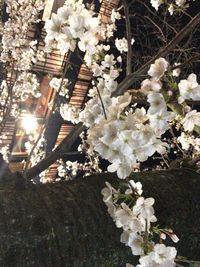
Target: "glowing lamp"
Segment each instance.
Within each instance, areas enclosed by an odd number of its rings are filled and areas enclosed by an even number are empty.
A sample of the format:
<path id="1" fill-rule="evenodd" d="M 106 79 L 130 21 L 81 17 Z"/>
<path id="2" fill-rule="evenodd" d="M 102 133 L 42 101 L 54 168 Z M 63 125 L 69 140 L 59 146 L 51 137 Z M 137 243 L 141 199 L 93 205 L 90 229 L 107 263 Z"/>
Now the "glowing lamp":
<path id="1" fill-rule="evenodd" d="M 23 117 L 22 120 L 21 125 L 24 130 L 27 134 L 31 134 L 30 133 L 35 131 L 37 129 L 38 125 L 37 119 L 34 117 L 30 115 Z"/>

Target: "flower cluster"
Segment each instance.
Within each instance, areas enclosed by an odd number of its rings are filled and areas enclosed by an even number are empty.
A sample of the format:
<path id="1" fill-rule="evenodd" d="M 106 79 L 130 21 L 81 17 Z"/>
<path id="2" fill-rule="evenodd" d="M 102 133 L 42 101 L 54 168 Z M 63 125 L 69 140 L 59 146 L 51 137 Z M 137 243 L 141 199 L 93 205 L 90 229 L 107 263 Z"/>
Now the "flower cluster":
<path id="1" fill-rule="evenodd" d="M 171 76 L 169 80 L 167 75 L 170 75 L 170 67 L 168 62 L 163 58 L 158 58 L 150 67 L 148 73 L 151 77 L 150 79 L 146 79 L 142 82 L 141 86 L 142 90 L 147 96 L 148 102 L 151 102 L 152 107 L 149 108 L 149 112 L 156 114 L 157 117 L 161 115 L 158 110 L 158 107 L 163 108 L 166 103 L 170 104 L 170 101 L 174 102 L 174 98 L 177 98 L 177 104 L 182 105 L 183 113 L 179 118 L 181 117 L 180 121 L 185 131 L 192 132 L 195 128 L 200 126 L 200 112 L 197 112 L 197 110 L 191 110 L 191 107 L 188 106 L 185 101 L 190 100 L 196 101 L 200 100 L 200 86 L 197 81 L 197 76 L 193 73 L 189 75 L 187 79 L 184 79 L 177 82 L 172 77 L 179 77 L 180 71 L 178 67 L 171 72 Z M 168 97 L 167 99 L 162 96 L 166 95 L 165 86 L 169 86 L 173 89 L 167 91 Z M 167 117 L 163 116 L 163 120 L 167 121 Z M 173 71 L 176 70 L 176 72 Z"/>
<path id="2" fill-rule="evenodd" d="M 168 144 L 162 140 L 164 133 L 172 126 L 170 125 L 177 117 L 176 111 L 168 111 L 168 105 L 172 96 L 180 97 L 182 88 L 185 80 L 175 83 L 174 92 L 166 95 L 166 86 L 168 89 L 168 76 L 170 72 L 170 64 L 163 58 L 159 58 L 150 67 L 148 73 L 150 78 L 142 82 L 142 89 L 146 96 L 149 105 L 147 109 L 134 107 L 130 108 L 131 98 L 129 92 L 119 97 L 111 97 L 111 93 L 108 89 L 105 79 L 104 70 L 101 66 L 105 64 L 104 55 L 101 54 L 102 63 L 91 61 L 91 66 L 98 65 L 98 72 L 97 67 L 93 68 L 97 81 L 90 93 L 92 99 L 87 102 L 85 109 L 80 115 L 80 120 L 84 122 L 88 128 L 88 141 L 90 148 L 99 153 L 101 157 L 107 159 L 111 164 L 107 170 L 111 172 L 117 172 L 118 178 L 125 178 L 129 176 L 131 172 L 138 168 L 138 163 L 145 161 L 156 152 L 162 155 L 167 152 Z M 118 203 L 118 196 L 120 193 L 107 184 L 108 188 L 103 191 L 104 197 L 108 210 L 118 227 L 122 227 L 124 231 L 121 237 L 121 241 L 127 245 L 130 246 L 134 255 L 140 255 L 140 258 L 138 267 L 161 266 L 175 266 L 174 260 L 176 256 L 176 249 L 173 247 L 167 247 L 162 244 L 154 244 L 152 240 L 146 240 L 146 234 L 148 237 L 151 227 L 151 223 L 156 221 L 153 207 L 154 201 L 151 197 L 146 199 L 141 196 L 141 188 L 136 190 L 137 194 L 134 206 L 130 207 L 126 201 Z M 186 131 L 192 131 L 195 126 L 199 126 L 199 112 L 192 110 L 182 116 L 180 121 Z M 160 234 L 161 238 L 167 233 L 176 243 L 179 239 L 170 231 L 157 229 L 156 232 Z M 114 56 L 106 55 L 109 60 L 109 65 L 115 67 L 116 61 Z M 196 100 L 199 95 L 195 92 L 192 99 L 191 94 L 186 98 Z M 177 66 L 176 72 L 171 72 L 177 79 L 180 73 Z M 195 80 L 192 90 L 196 90 L 199 86 Z M 133 187 L 138 187 L 132 182 L 132 186 L 129 190 Z"/>
<path id="3" fill-rule="evenodd" d="M 179 90 L 180 92 L 180 96 L 178 100 L 180 104 L 181 103 L 186 100 L 192 100 L 196 101 L 200 100 L 200 86 L 197 81 L 197 76 L 193 73 L 189 75 L 187 79 L 181 80 L 178 85 Z"/>
<path id="4" fill-rule="evenodd" d="M 113 33 L 117 30 L 116 23 L 116 21 L 121 19 L 122 18 L 121 14 L 117 11 L 118 10 L 112 9 L 111 13 L 110 22 L 106 21 L 106 23 L 101 22 L 100 29 L 100 35 L 104 40 L 108 39 L 107 40 L 112 37 L 113 37 Z"/>
<path id="5" fill-rule="evenodd" d="M 65 104 L 61 104 L 60 107 L 60 113 L 62 117 L 64 120 L 72 122 L 74 124 L 78 123 L 79 121 L 79 117 L 80 109 L 74 106 L 67 103 Z"/>
<path id="6" fill-rule="evenodd" d="M 118 39 L 117 37 L 115 40 L 115 44 L 116 48 L 121 52 L 119 53 L 128 52 L 128 43 L 126 38 Z M 131 43 L 132 44 L 136 41 L 132 38 Z"/>
<path id="7" fill-rule="evenodd" d="M 28 153 L 32 152 L 30 160 L 32 165 L 33 166 L 37 164 L 39 162 L 44 158 L 45 158 L 46 152 L 46 140 L 43 135 L 40 138 L 33 152 L 32 149 L 36 141 L 37 137 L 37 136 L 33 134 L 29 136 L 29 140 L 25 143 L 25 147 L 27 152 Z"/>
<path id="8" fill-rule="evenodd" d="M 102 171 L 100 167 L 100 159 L 99 154 L 95 152 L 95 151 L 91 149 L 88 143 L 87 137 L 85 132 L 82 132 L 80 135 L 81 140 L 81 144 L 79 145 L 78 150 L 80 153 L 84 153 L 85 155 L 86 160 L 83 165 L 84 176 L 87 176 L 92 174 L 93 173 L 101 173 Z"/>
<path id="9" fill-rule="evenodd" d="M 33 23 L 36 23 L 39 15 L 44 6 L 44 0 L 23 0 L 19 1 L 11 0 L 6 0 L 7 8 L 7 12 L 9 13 L 9 17 L 8 21 L 4 24 L 4 28 L 2 34 L 2 46 L 1 61 L 6 62 L 14 60 L 16 64 L 15 63 L 15 68 L 24 70 L 30 68 L 31 62 L 35 60 L 34 52 L 34 48 L 32 42 L 28 41 L 27 33 Z"/>
<path id="10" fill-rule="evenodd" d="M 110 183 L 106 182 L 106 187 L 102 190 L 103 200 L 108 207 L 108 211 L 118 228 L 122 228 L 123 232 L 121 235 L 121 242 L 130 247 L 133 255 L 140 256 L 138 267 L 147 267 L 151 266 L 158 267 L 163 267 L 167 266 L 174 267 L 175 265 L 174 261 L 177 252 L 174 247 L 168 247 L 163 244 L 153 242 L 152 238 L 155 234 L 159 235 L 161 239 L 165 239 L 167 234 L 174 242 L 178 242 L 178 239 L 171 229 L 161 229 L 157 227 L 152 227 L 152 223 L 156 222 L 157 220 L 154 214 L 154 210 L 153 206 L 154 202 L 154 198 L 145 198 L 141 196 L 142 192 L 142 186 L 140 182 L 135 183 L 132 179 L 128 183 L 128 188 L 123 192 L 112 187 Z"/>
<path id="11" fill-rule="evenodd" d="M 76 177 L 77 173 L 82 170 L 83 166 L 83 164 L 76 162 L 78 161 L 71 162 L 73 161 L 68 161 L 64 162 L 63 160 L 60 160 L 58 161 L 59 165 L 57 169 L 58 170 L 58 174 L 59 178 L 56 179 L 56 181 L 63 180 L 70 180 Z"/>
<path id="12" fill-rule="evenodd" d="M 177 139 L 177 140 L 181 145 L 183 150 L 187 151 L 192 147 L 193 151 L 194 149 L 193 154 L 195 155 L 200 153 L 200 138 L 198 137 L 196 137 L 190 133 L 188 133 L 182 132 L 180 136 Z"/>
<path id="13" fill-rule="evenodd" d="M 66 79 L 58 78 L 55 77 L 51 79 L 50 84 L 49 82 L 50 87 L 54 88 L 59 94 L 60 96 L 64 96 L 65 98 L 69 98 L 68 92 L 69 94 L 68 85 L 68 81 L 69 83 L 68 79 L 64 78 Z"/>
<path id="14" fill-rule="evenodd" d="M 30 94 L 37 98 L 41 95 L 39 91 L 40 84 L 37 78 L 36 74 L 34 74 L 30 72 L 21 72 L 21 73 L 18 77 L 13 87 L 13 92 L 15 96 L 20 98 L 21 101 L 25 101 L 28 97 Z"/>
<path id="15" fill-rule="evenodd" d="M 128 106 L 131 102 L 131 96 L 127 93 L 122 96 L 116 97 L 111 97 L 111 91 L 108 90 L 106 81 L 100 77 L 96 86 L 90 93 L 93 98 L 87 102 L 86 106 L 83 112 L 80 113 L 80 120 L 84 122 L 89 127 L 88 134 L 88 141 L 91 147 L 96 151 L 104 158 L 108 160 L 112 163 L 107 170 L 112 172 L 117 171 L 118 176 L 121 178 L 126 178 L 134 169 L 138 167 L 138 162 L 146 161 L 148 157 L 152 156 L 156 152 L 162 154 L 166 153 L 167 143 L 160 140 L 162 136 L 168 129 L 170 120 L 171 122 L 174 118 L 174 113 L 167 110 L 167 106 L 164 97 L 160 92 L 154 91 L 149 91 L 147 101 L 149 102 L 150 106 L 147 111 L 143 108 L 135 108 L 131 110 Z M 162 58 L 155 62 L 150 68 L 149 73 L 151 75 L 154 82 L 160 84 L 159 78 L 162 77 L 167 69 L 168 63 Z M 114 67 L 117 61 L 115 60 L 113 55 L 106 55 L 104 60 L 102 61 L 102 65 Z M 100 92 L 101 100 L 98 95 L 96 91 Z M 102 71 L 104 77 L 106 77 Z"/>
<path id="16" fill-rule="evenodd" d="M 1 106 L 5 106 L 7 103 L 8 95 L 9 95 L 7 82 L 8 81 L 4 80 L 1 82 L 0 91 L 0 104 Z"/>
<path id="17" fill-rule="evenodd" d="M 157 10 L 158 10 L 161 5 L 165 3 L 167 5 L 169 13 L 171 14 L 169 15 L 173 15 L 175 11 L 181 11 L 185 9 L 190 5 L 187 4 L 187 0 L 175 0 L 171 3 L 167 2 L 169 1 L 157 0 L 150 0 L 151 5 Z"/>
<path id="18" fill-rule="evenodd" d="M 78 40 L 78 46 L 81 51 L 90 51 L 92 54 L 98 42 L 97 32 L 99 31 L 99 18 L 94 17 L 95 13 L 91 10 L 87 10 L 84 5 L 82 0 L 74 1 L 70 0 L 65 2 L 65 5 L 61 7 L 57 10 L 57 14 L 53 13 L 51 19 L 46 22 L 45 27 L 47 34 L 45 41 L 46 45 L 45 50 L 47 52 L 51 52 L 52 48 L 57 47 L 60 51 L 62 55 L 69 51 L 74 51 L 76 44 Z"/>
<path id="19" fill-rule="evenodd" d="M 128 106 L 131 101 L 131 96 L 127 93 L 125 95 L 116 98 L 112 98 L 110 105 L 106 109 L 107 119 L 103 119 L 88 130 L 88 140 L 91 146 L 104 158 L 108 160 L 112 163 L 108 168 L 108 171 L 113 172 L 117 171 L 119 178 L 125 178 L 137 167 L 137 163 L 140 162 L 146 161 L 148 157 L 153 155 L 156 151 L 161 154 L 166 153 L 167 143 L 160 141 L 161 134 L 165 132 L 169 127 L 168 121 L 172 120 L 173 116 L 173 113 L 169 112 L 162 106 L 154 105 L 155 101 L 160 101 L 164 103 L 161 95 L 151 95 L 150 103 L 151 105 L 147 113 L 144 108 L 137 108 L 133 111 L 126 113 L 124 111 Z M 160 108 L 159 113 L 150 113 L 151 111 Z"/>
<path id="20" fill-rule="evenodd" d="M 111 102 L 111 93 L 116 90 L 118 84 L 116 78 L 119 76 L 120 70 L 118 65 L 120 64 L 120 59 L 115 59 L 114 54 L 107 54 L 111 46 L 101 46 L 101 45 L 96 48 L 100 51 L 96 54 L 96 58 L 91 59 L 89 64 L 89 60 L 86 62 L 90 67 L 96 80 L 93 80 L 93 88 L 89 92 L 89 96 L 92 97 L 86 104 L 85 108 L 80 114 L 79 119 L 85 123 L 89 127 L 99 122 L 106 117 L 106 109 L 110 106 Z"/>
<path id="21" fill-rule="evenodd" d="M 86 136 L 85 132 L 80 133 L 81 143 L 78 148 L 78 152 L 81 154 L 84 154 L 85 158 L 84 162 L 80 163 L 76 161 L 69 161 L 69 160 L 65 162 L 62 160 L 58 161 L 59 165 L 57 169 L 58 171 L 58 177 L 55 181 L 64 180 L 69 180 L 73 179 L 77 177 L 77 175 L 81 173 L 82 176 L 87 176 L 92 174 L 93 173 L 101 173 L 102 171 L 99 166 L 99 156 L 95 151 L 91 150 L 87 142 Z"/>
<path id="22" fill-rule="evenodd" d="M 10 150 L 8 145 L 1 147 L 0 152 L 1 153 L 4 160 L 8 163 L 9 162 Z"/>
<path id="23" fill-rule="evenodd" d="M 116 80 L 119 76 L 122 64 L 122 56 L 116 58 L 110 51 L 110 45 L 99 44 L 100 39 L 109 39 L 117 28 L 115 22 L 121 18 L 120 12 L 112 10 L 110 23 L 103 24 L 92 9 L 87 9 L 81 0 L 67 0 L 64 5 L 46 23 L 45 27 L 47 34 L 45 40 L 45 51 L 50 52 L 57 47 L 63 55 L 69 51 L 74 51 L 77 45 L 81 51 L 85 52 L 85 64 L 91 69 L 93 76 L 92 87 L 89 92 L 90 99 L 82 112 L 68 104 L 61 105 L 60 111 L 63 118 L 74 123 L 81 121 L 88 127 L 87 138 L 79 147 L 79 151 L 86 153 L 86 163 L 82 164 L 75 162 L 60 162 L 58 169 L 58 174 L 61 179 L 70 179 L 75 177 L 80 169 L 88 175 L 92 171 L 100 172 L 99 163 L 99 156 L 109 161 L 108 171 L 117 173 L 118 177 L 124 179 L 128 177 L 132 171 L 138 171 L 140 164 L 156 153 L 165 155 L 169 147 L 168 143 L 163 137 L 170 127 L 179 125 L 186 131 L 177 140 L 182 146 L 183 150 L 194 146 L 193 152 L 199 154 L 199 138 L 195 138 L 191 133 L 197 131 L 200 124 L 200 112 L 191 109 L 187 104 L 187 100 L 200 100 L 200 86 L 194 73 L 190 74 L 188 78 L 177 82 L 180 73 L 179 62 L 173 65 L 177 68 L 172 68 L 165 58 L 158 58 L 150 67 L 148 73 L 150 77 L 142 82 L 141 87 L 146 99 L 146 108 L 135 105 L 131 106 L 132 97 L 129 93 L 116 97 L 112 97 L 113 93 L 119 86 Z M 176 249 L 153 241 L 152 236 L 158 234 L 161 239 L 165 239 L 167 234 L 175 243 L 179 240 L 170 229 L 163 229 L 151 226 L 157 220 L 153 209 L 154 199 L 142 197 L 142 185 L 129 180 L 127 189 L 122 192 L 114 188 L 108 183 L 102 192 L 108 211 L 113 218 L 117 227 L 124 229 L 120 240 L 131 248 L 133 255 L 140 256 L 138 267 L 147 267 L 152 266 L 171 267 L 175 266 Z M 3 62 L 14 60 L 16 69 L 25 71 L 19 75 L 12 92 L 23 101 L 31 94 L 38 98 L 39 84 L 35 75 L 27 71 L 36 60 L 36 56 L 42 60 L 43 56 L 40 52 L 36 55 L 36 41 L 31 42 L 27 40 L 27 33 L 32 23 L 37 22 L 38 16 L 43 6 L 43 0 L 22 0 L 18 1 L 6 0 L 7 10 L 10 14 L 10 18 L 5 24 L 2 37 L 3 47 L 1 58 Z M 170 14 L 186 7 L 186 0 L 176 0 L 168 2 L 161 0 L 149 0 L 156 11 L 162 3 L 167 3 Z M 68 79 L 53 78 L 49 85 L 56 90 L 60 96 L 68 97 Z M 31 157 L 33 166 L 44 157 L 46 144 L 43 136 L 38 143 Z M 115 39 L 115 45 L 120 53 L 128 52 L 128 44 L 126 38 Z M 8 95 L 8 86 L 2 82 L 1 91 L 1 104 L 5 106 Z M 25 149 L 30 152 L 35 142 L 35 137 L 30 137 Z M 17 115 L 20 107 L 14 102 L 11 114 Z M 177 116 L 176 108 L 168 108 L 174 106 L 174 101 L 182 111 Z M 4 147 L 2 153 L 6 154 L 8 149 Z"/>

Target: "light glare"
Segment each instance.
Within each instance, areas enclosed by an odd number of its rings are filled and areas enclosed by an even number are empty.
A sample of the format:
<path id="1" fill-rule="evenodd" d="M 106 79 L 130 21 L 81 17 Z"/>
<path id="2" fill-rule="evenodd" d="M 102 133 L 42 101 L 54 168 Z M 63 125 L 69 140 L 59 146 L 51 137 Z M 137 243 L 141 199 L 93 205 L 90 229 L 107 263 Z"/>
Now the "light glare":
<path id="1" fill-rule="evenodd" d="M 23 117 L 22 120 L 22 126 L 26 133 L 28 134 L 32 132 L 36 129 L 38 125 L 37 120 L 35 117 L 29 116 L 25 116 L 27 117 Z"/>

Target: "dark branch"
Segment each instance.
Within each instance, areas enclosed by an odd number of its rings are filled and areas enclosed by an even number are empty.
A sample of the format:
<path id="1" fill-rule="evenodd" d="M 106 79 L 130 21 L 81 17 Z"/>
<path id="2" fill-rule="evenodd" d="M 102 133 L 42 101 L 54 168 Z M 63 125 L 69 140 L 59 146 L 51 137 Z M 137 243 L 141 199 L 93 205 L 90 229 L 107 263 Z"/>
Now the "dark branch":
<path id="1" fill-rule="evenodd" d="M 131 42 L 132 38 L 131 29 L 130 20 L 129 7 L 126 1 L 127 0 L 122 0 L 122 1 L 124 8 L 125 17 L 126 29 L 127 38 L 128 46 L 127 60 L 126 67 L 126 73 L 127 75 L 131 74 L 132 70 L 132 47 Z"/>
<path id="2" fill-rule="evenodd" d="M 25 172 L 24 177 L 29 180 L 33 178 L 49 167 L 51 165 L 57 160 L 62 157 L 62 155 L 66 153 L 71 151 L 72 147 L 77 140 L 80 134 L 85 128 L 82 123 L 80 123 L 76 125 L 65 139 L 61 142 L 59 146 L 57 146 L 55 150 L 51 153 L 47 157 L 31 168 Z"/>
<path id="3" fill-rule="evenodd" d="M 157 58 L 166 56 L 169 52 L 175 48 L 182 40 L 185 37 L 189 34 L 190 34 L 193 28 L 199 24 L 200 20 L 200 12 L 199 12 L 175 37 L 169 42 L 169 44 L 162 48 L 154 57 L 146 63 L 134 73 L 133 73 L 130 75 L 129 75 L 119 84 L 117 89 L 116 90 L 113 94 L 115 96 L 123 94 L 133 83 L 134 82 L 139 80 L 141 75 L 142 75 L 147 71 L 149 67 Z"/>

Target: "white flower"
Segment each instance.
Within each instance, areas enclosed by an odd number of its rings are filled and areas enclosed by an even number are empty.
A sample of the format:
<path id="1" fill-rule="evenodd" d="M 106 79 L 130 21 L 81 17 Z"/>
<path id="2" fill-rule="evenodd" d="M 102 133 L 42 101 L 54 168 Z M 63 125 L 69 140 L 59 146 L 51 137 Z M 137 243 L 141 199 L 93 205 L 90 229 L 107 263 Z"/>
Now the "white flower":
<path id="1" fill-rule="evenodd" d="M 67 104 L 61 104 L 60 109 L 60 113 L 63 119 L 67 121 L 71 121 L 73 123 L 78 123 L 79 121 L 79 117 L 80 109 L 76 107 L 66 103 Z"/>
<path id="2" fill-rule="evenodd" d="M 49 84 L 52 88 L 56 89 L 57 93 L 59 90 L 59 95 L 64 96 L 67 98 L 68 98 L 68 88 L 67 90 L 68 84 L 68 79 L 65 78 L 65 79 L 53 77 L 49 83 Z M 61 85 L 62 82 L 62 87 Z"/>
<path id="3" fill-rule="evenodd" d="M 67 174 L 66 168 L 62 165 L 59 165 L 57 169 L 58 171 L 58 176 L 61 177 L 65 177 Z"/>
<path id="4" fill-rule="evenodd" d="M 142 82 L 141 87 L 142 91 L 146 94 L 147 94 L 151 91 L 159 92 L 160 91 L 162 87 L 162 83 L 161 82 L 156 80 L 157 79 L 151 78 L 153 79 L 146 79 Z"/>
<path id="5" fill-rule="evenodd" d="M 130 232 L 129 239 L 127 245 L 131 248 L 133 256 L 134 255 L 140 255 L 144 254 L 144 249 L 143 251 L 142 245 L 144 241 L 142 237 L 139 235 L 132 232 L 131 234 Z"/>
<path id="6" fill-rule="evenodd" d="M 73 15 L 69 16 L 68 22 L 70 26 L 70 30 L 74 38 L 81 38 L 81 37 L 83 34 L 85 30 L 84 31 L 85 21 L 85 17 L 80 15 L 75 14 L 71 14 Z"/>
<path id="7" fill-rule="evenodd" d="M 114 204 L 110 202 L 107 202 L 106 204 L 108 209 L 107 210 L 111 217 L 114 218 L 115 218 L 116 208 Z"/>
<path id="8" fill-rule="evenodd" d="M 102 128 L 103 133 L 102 131 L 103 136 L 100 139 L 103 143 L 109 146 L 110 145 L 116 140 L 119 127 L 118 129 L 119 126 L 120 128 L 120 123 L 117 122 L 119 121 L 113 121 L 105 125 L 103 129 Z"/>
<path id="9" fill-rule="evenodd" d="M 128 52 L 128 43 L 126 38 L 118 39 L 117 37 L 115 40 L 115 44 L 116 48 L 120 51 L 120 53 L 124 52 Z"/>
<path id="10" fill-rule="evenodd" d="M 115 213 L 115 222 L 117 227 L 119 228 L 123 228 L 125 231 L 130 230 L 134 232 L 139 232 L 144 230 L 145 229 L 144 226 L 143 221 L 140 221 L 136 216 L 132 210 L 124 203 L 122 203 L 121 206 L 121 208 L 118 208 Z"/>
<path id="11" fill-rule="evenodd" d="M 166 131 L 169 127 L 169 123 L 167 123 L 173 119 L 174 119 L 175 115 L 173 112 L 169 112 L 166 110 L 160 110 L 159 112 L 152 115 L 149 115 L 150 123 L 151 126 L 154 130 L 157 136 L 161 136 L 162 134 L 166 132 Z"/>
<path id="12" fill-rule="evenodd" d="M 156 265 L 155 262 L 154 263 L 150 255 L 147 255 L 145 256 L 140 257 L 139 261 L 140 265 L 139 263 L 136 267 L 160 267 Z"/>
<path id="13" fill-rule="evenodd" d="M 45 26 L 47 33 L 45 40 L 46 45 L 45 48 L 46 51 L 51 52 L 52 48 L 56 47 L 60 50 L 61 54 L 64 54 L 70 50 L 73 52 L 76 46 L 78 40 L 78 45 L 81 51 L 88 52 L 88 54 L 93 55 L 96 51 L 96 46 L 98 42 L 97 34 L 99 30 L 100 19 L 96 17 L 92 17 L 96 14 L 93 11 L 87 10 L 81 0 L 76 2 L 72 2 L 68 0 L 63 7 L 60 7 L 57 12 L 57 14 L 53 14 L 51 20 L 47 21 Z"/>
<path id="14" fill-rule="evenodd" d="M 176 4 L 179 6 L 183 6 L 186 2 L 186 0 L 175 0 Z"/>
<path id="15" fill-rule="evenodd" d="M 150 0 L 152 6 L 153 6 L 157 11 L 159 7 L 163 2 L 163 0 Z"/>
<path id="16" fill-rule="evenodd" d="M 143 162 L 147 160 L 149 156 L 152 156 L 155 152 L 156 151 L 154 145 L 153 145 L 150 143 L 152 142 L 148 143 L 135 149 L 135 153 L 136 157 L 139 162 Z"/>
<path id="17" fill-rule="evenodd" d="M 116 90 L 117 86 L 118 86 L 118 82 L 111 79 L 108 81 L 106 81 L 105 86 L 105 87 L 108 91 L 110 93 Z"/>
<path id="18" fill-rule="evenodd" d="M 139 125 L 139 129 L 140 127 L 141 122 L 142 124 L 148 121 L 149 118 L 148 117 L 146 113 L 146 111 L 143 107 L 141 108 L 136 108 L 135 112 L 134 113 L 127 116 L 127 122 L 130 126 L 130 120 L 132 120 L 135 122 L 133 123 Z M 133 130 L 133 125 L 131 127 Z"/>
<path id="19" fill-rule="evenodd" d="M 176 101 L 180 104 L 182 104 L 184 102 L 184 98 L 181 96 L 179 96 L 177 100 L 179 101 Z"/>
<path id="20" fill-rule="evenodd" d="M 125 108 L 130 104 L 131 100 L 131 95 L 129 93 L 125 93 L 124 95 L 117 97 L 112 97 L 111 102 L 112 100 L 112 105 L 108 108 L 108 112 L 110 116 L 111 117 L 115 118 L 117 117 L 118 119 L 121 113 L 124 109 Z"/>
<path id="21" fill-rule="evenodd" d="M 137 193 L 137 194 L 141 195 L 143 191 L 142 188 L 142 184 L 140 182 L 136 182 L 136 184 L 133 180 L 129 180 L 129 185 L 128 183 L 129 189 L 126 190 L 125 194 L 130 194 L 134 192 L 132 191 L 136 191 Z"/>
<path id="22" fill-rule="evenodd" d="M 178 68 L 173 69 L 172 74 L 174 77 L 179 77 L 180 73 L 181 73 L 181 69 L 177 67 Z M 181 63 L 176 63 L 175 61 L 174 66 L 179 66 L 180 64 Z"/>
<path id="23" fill-rule="evenodd" d="M 155 139 L 154 143 L 153 141 L 153 145 L 155 149 L 155 151 L 157 151 L 160 155 L 161 153 L 161 155 L 166 153 L 167 150 L 165 149 L 169 147 L 169 145 L 165 142 L 163 142 L 159 139 Z"/>
<path id="24" fill-rule="evenodd" d="M 114 9 L 112 9 L 111 16 L 111 21 L 114 22 L 117 20 L 121 19 L 121 14 L 117 11 Z"/>
<path id="25" fill-rule="evenodd" d="M 58 16 L 57 14 L 53 13 L 50 20 L 47 20 L 45 24 L 45 28 L 47 32 L 47 37 L 45 38 L 52 40 L 58 37 L 61 30 L 61 27 L 62 21 Z"/>
<path id="26" fill-rule="evenodd" d="M 116 62 L 114 59 L 114 55 L 112 54 L 110 55 L 106 54 L 104 59 L 101 63 L 104 68 L 109 68 L 115 64 Z"/>
<path id="27" fill-rule="evenodd" d="M 150 126 L 149 124 L 144 124 L 146 125 L 141 124 L 138 130 L 132 132 L 131 137 L 133 138 L 135 145 L 136 148 L 141 148 L 141 149 L 145 148 L 143 146 L 149 142 L 150 141 L 151 141 L 154 136 L 154 134 L 153 130 Z"/>
<path id="28" fill-rule="evenodd" d="M 171 16 L 172 14 L 173 16 L 174 10 L 173 4 L 170 4 L 169 8 L 168 6 L 168 10 Z"/>
<path id="29" fill-rule="evenodd" d="M 114 69 L 114 67 L 112 67 L 108 73 L 104 73 L 103 76 L 104 79 L 107 80 L 111 80 L 109 79 L 115 80 L 119 75 L 119 70 L 118 69 Z"/>
<path id="30" fill-rule="evenodd" d="M 178 137 L 177 140 L 180 144 L 181 142 L 182 149 L 187 150 L 188 150 L 191 144 L 190 143 L 190 138 L 188 138 L 188 136 L 183 132 L 182 131 L 181 136 Z"/>
<path id="31" fill-rule="evenodd" d="M 167 70 L 169 64 L 164 58 L 160 58 L 154 61 L 156 62 L 153 65 L 152 63 L 148 72 L 149 75 L 157 80 L 159 80 L 164 74 Z"/>
<path id="32" fill-rule="evenodd" d="M 95 50 L 95 46 L 98 42 L 98 40 L 94 34 L 88 31 L 84 33 L 81 38 L 79 42 L 78 41 L 78 45 L 81 51 L 86 52 L 84 51 L 88 51 L 92 54 L 94 54 Z"/>
<path id="33" fill-rule="evenodd" d="M 195 101 L 198 100 L 200 100 L 200 85 L 198 84 L 196 75 L 192 73 L 192 74 L 189 75 L 187 80 L 181 80 L 179 84 L 178 85 L 178 89 L 179 87 L 180 94 L 183 99 L 191 99 Z"/>
<path id="34" fill-rule="evenodd" d="M 57 10 L 57 14 L 59 18 L 62 22 L 62 23 L 66 23 L 68 21 L 69 17 L 72 13 L 72 9 L 67 6 L 63 6 L 61 7 Z"/>
<path id="35" fill-rule="evenodd" d="M 144 253 L 143 247 L 142 246 L 144 242 L 143 238 L 141 236 L 134 232 L 128 231 L 124 231 L 121 235 L 120 241 L 123 243 L 124 243 L 131 248 L 133 256 L 134 255 L 143 255 Z"/>
<path id="36" fill-rule="evenodd" d="M 147 100 L 150 104 L 150 108 L 148 110 L 148 114 L 153 115 L 151 114 L 155 114 L 161 111 L 162 110 L 166 110 L 167 108 L 165 101 L 162 95 L 162 94 L 156 92 L 152 92 L 148 94 Z"/>
<path id="37" fill-rule="evenodd" d="M 124 154 L 124 156 L 130 155 L 131 157 L 132 151 L 133 139 L 132 141 L 131 135 L 132 131 L 130 130 L 125 130 L 123 131 L 119 131 L 119 132 L 116 139 L 112 144 L 113 148 L 115 148 L 120 151 L 120 152 Z"/>
<path id="38" fill-rule="evenodd" d="M 122 61 L 122 57 L 120 56 L 117 57 L 117 62 L 121 63 Z"/>
<path id="39" fill-rule="evenodd" d="M 102 75 L 102 70 L 101 66 L 97 65 L 99 64 L 94 63 L 91 67 L 92 71 L 94 76 L 97 77 Z"/>
<path id="40" fill-rule="evenodd" d="M 123 159 L 125 160 L 117 159 L 119 160 L 115 160 L 112 164 L 108 166 L 107 170 L 110 172 L 114 172 L 117 171 L 117 174 L 119 178 L 124 179 L 129 176 L 132 170 L 131 166 L 130 165 L 127 161 L 127 160 Z"/>
<path id="41" fill-rule="evenodd" d="M 177 252 L 175 248 L 173 247 L 167 247 L 163 244 L 156 244 L 154 247 L 153 251 L 148 254 L 149 255 L 142 256 L 139 260 L 140 264 L 139 264 L 135 267 L 175 267 L 174 259 L 175 259 Z"/>
<path id="42" fill-rule="evenodd" d="M 200 126 L 200 112 L 197 112 L 197 110 L 193 110 L 189 112 L 188 112 L 185 117 L 181 122 L 183 125 L 185 131 L 189 131 L 189 132 L 193 131 L 193 130 L 195 126 L 196 124 L 196 126 Z"/>
<path id="43" fill-rule="evenodd" d="M 113 191 L 116 191 L 111 185 L 109 182 L 106 182 L 106 187 L 102 189 L 101 193 L 103 196 L 103 201 L 106 202 L 112 202 L 112 197 Z"/>
<path id="44" fill-rule="evenodd" d="M 10 150 L 8 145 L 1 147 L 0 152 L 1 153 L 4 160 L 8 163 L 9 162 Z"/>
<path id="45" fill-rule="evenodd" d="M 144 197 L 139 197 L 136 202 L 135 206 L 133 208 L 133 212 L 138 215 L 140 214 L 143 218 L 147 219 L 152 217 L 154 214 L 154 208 L 152 207 L 155 201 L 153 198 L 148 198 L 144 199 Z"/>
<path id="46" fill-rule="evenodd" d="M 62 30 L 62 33 L 60 33 L 57 39 L 57 47 L 60 51 L 61 55 L 63 55 L 69 51 L 69 50 L 73 52 L 76 46 L 76 42 L 72 37 L 71 33 L 69 31 L 68 27 L 64 27 Z"/>
<path id="47" fill-rule="evenodd" d="M 167 247 L 163 244 L 156 244 L 152 253 L 151 252 L 152 261 L 153 259 L 156 263 L 161 264 L 165 261 L 174 262 L 174 260 L 176 256 L 177 252 L 175 248 L 173 247 Z"/>

